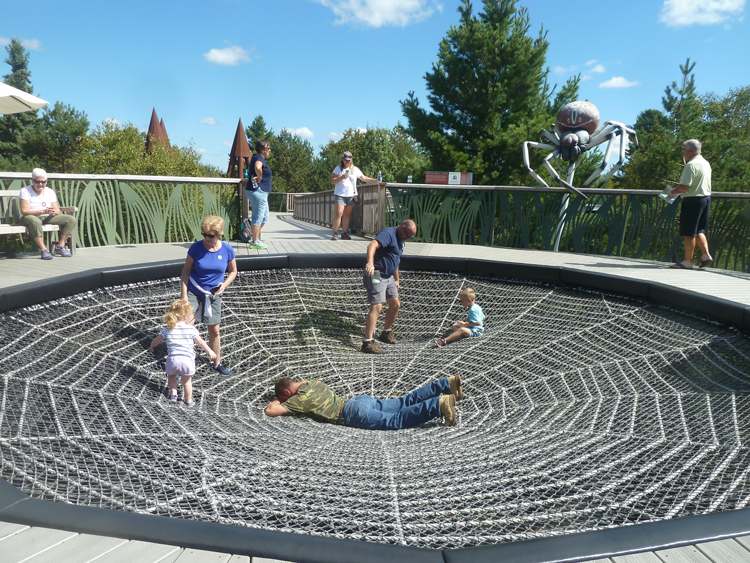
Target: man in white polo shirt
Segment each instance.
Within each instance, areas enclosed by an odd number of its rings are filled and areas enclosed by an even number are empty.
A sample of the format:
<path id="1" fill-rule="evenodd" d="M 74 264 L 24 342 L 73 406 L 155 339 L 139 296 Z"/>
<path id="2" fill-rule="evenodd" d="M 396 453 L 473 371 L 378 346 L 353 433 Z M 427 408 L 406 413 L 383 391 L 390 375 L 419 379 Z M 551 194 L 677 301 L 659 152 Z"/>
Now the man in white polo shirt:
<path id="1" fill-rule="evenodd" d="M 76 218 L 70 215 L 63 214 L 58 204 L 57 198 L 53 190 L 47 186 L 47 174 L 42 168 L 35 168 L 32 172 L 32 185 L 22 188 L 20 194 L 20 209 L 23 216 L 23 224 L 28 228 L 30 235 L 35 241 L 41 252 L 41 259 L 46 260 L 51 260 L 53 256 L 44 244 L 43 225 L 48 224 L 60 226 L 60 239 L 53 252 L 59 256 L 71 257 L 71 253 L 65 248 L 65 243 L 74 231 L 77 223 Z"/>
<path id="2" fill-rule="evenodd" d="M 671 266 L 676 269 L 693 269 L 693 257 L 696 241 L 702 253 L 700 267 L 704 268 L 713 265 L 713 259 L 710 253 L 706 235 L 711 202 L 711 188 L 712 170 L 710 165 L 701 154 L 701 143 L 694 138 L 685 142 L 682 149 L 685 165 L 678 185 L 669 192 L 672 197 L 682 193 L 680 224 L 680 233 L 684 239 L 685 259 Z"/>

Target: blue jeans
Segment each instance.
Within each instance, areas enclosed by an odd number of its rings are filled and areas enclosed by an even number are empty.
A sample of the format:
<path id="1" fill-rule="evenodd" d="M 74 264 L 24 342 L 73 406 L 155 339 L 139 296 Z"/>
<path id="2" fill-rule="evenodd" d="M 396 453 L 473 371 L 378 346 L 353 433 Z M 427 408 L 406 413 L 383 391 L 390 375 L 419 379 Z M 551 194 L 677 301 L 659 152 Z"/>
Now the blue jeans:
<path id="1" fill-rule="evenodd" d="M 247 194 L 252 206 L 252 210 L 251 225 L 256 226 L 267 223 L 269 219 L 268 198 L 269 192 L 265 192 L 261 188 L 253 191 L 247 189 Z"/>
<path id="2" fill-rule="evenodd" d="M 344 407 L 343 412 L 345 425 L 359 428 L 377 430 L 395 430 L 412 427 L 440 416 L 439 402 L 441 394 L 450 394 L 450 385 L 447 377 L 422 387 L 402 397 L 386 399 L 376 399 L 368 395 L 361 395 L 351 398 Z"/>

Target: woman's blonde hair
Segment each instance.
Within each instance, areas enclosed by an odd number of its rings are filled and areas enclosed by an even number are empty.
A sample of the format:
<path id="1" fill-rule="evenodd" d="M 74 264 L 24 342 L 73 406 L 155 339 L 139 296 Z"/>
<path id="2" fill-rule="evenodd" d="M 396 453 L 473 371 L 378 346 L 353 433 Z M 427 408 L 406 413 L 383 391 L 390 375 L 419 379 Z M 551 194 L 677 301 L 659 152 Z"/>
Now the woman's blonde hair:
<path id="1" fill-rule="evenodd" d="M 173 302 L 170 307 L 170 310 L 164 315 L 163 320 L 166 325 L 169 329 L 174 329 L 177 323 L 185 319 L 188 315 L 193 313 L 193 309 L 191 304 L 188 301 L 179 299 Z"/>
<path id="2" fill-rule="evenodd" d="M 203 219 L 201 226 L 201 231 L 204 233 L 217 235 L 221 236 L 223 233 L 224 225 L 224 221 L 221 217 L 217 216 L 208 216 Z"/>
<path id="3" fill-rule="evenodd" d="M 476 295 L 474 290 L 470 288 L 465 288 L 459 292 L 459 298 L 470 299 L 468 300 L 475 301 L 476 299 Z"/>

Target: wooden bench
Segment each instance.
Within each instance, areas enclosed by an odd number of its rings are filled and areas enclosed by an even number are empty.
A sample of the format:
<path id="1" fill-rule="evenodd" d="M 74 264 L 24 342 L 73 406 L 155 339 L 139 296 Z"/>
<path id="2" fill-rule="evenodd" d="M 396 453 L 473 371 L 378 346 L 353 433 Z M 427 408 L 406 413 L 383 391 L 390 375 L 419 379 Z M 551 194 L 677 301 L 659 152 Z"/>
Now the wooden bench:
<path id="1" fill-rule="evenodd" d="M 27 227 L 22 224 L 22 217 L 19 200 L 20 190 L 0 190 L 0 235 L 21 234 L 19 235 L 28 234 Z M 47 244 L 48 248 L 52 248 L 52 232 L 59 231 L 59 226 L 55 225 L 43 224 L 43 231 L 47 233 Z M 78 211 L 78 207 L 60 207 L 61 211 L 73 215 Z M 75 231 L 70 237 L 70 250 L 73 255 L 75 252 Z"/>

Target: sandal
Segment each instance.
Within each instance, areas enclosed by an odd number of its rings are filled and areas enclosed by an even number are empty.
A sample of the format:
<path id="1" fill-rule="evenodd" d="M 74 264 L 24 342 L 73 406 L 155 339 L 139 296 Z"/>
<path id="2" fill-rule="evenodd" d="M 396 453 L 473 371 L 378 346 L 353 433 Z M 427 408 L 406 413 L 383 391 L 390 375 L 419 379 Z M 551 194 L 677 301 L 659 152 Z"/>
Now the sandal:
<path id="1" fill-rule="evenodd" d="M 670 266 L 671 269 L 679 269 L 692 270 L 693 268 L 692 266 L 690 267 L 685 266 L 682 262 L 680 262 Z"/>
<path id="2" fill-rule="evenodd" d="M 707 259 L 705 260 L 701 260 L 700 263 L 699 268 L 704 268 L 713 266 L 714 261 L 712 260 L 714 259 Z"/>

